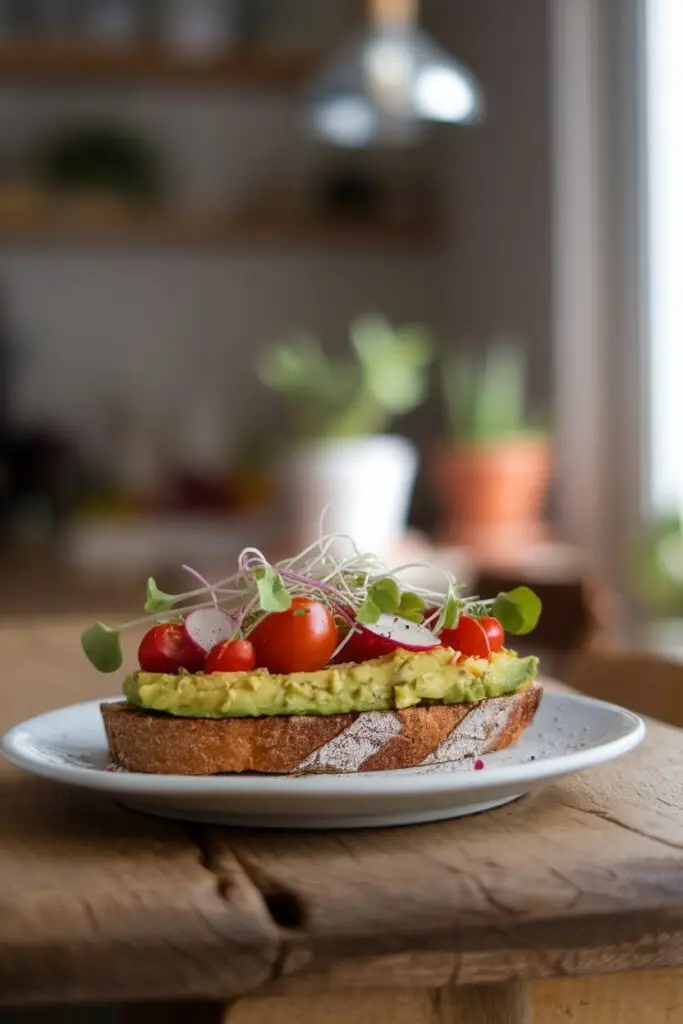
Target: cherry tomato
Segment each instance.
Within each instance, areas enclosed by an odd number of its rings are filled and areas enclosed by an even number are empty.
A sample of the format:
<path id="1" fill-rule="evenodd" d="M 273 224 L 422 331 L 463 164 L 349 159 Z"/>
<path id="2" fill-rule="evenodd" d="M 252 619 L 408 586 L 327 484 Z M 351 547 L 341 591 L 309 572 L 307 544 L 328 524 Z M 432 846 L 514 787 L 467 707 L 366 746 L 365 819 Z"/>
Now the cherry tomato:
<path id="1" fill-rule="evenodd" d="M 177 673 L 182 667 L 190 672 L 197 672 L 203 668 L 206 656 L 204 651 L 195 644 L 187 634 L 182 624 L 166 623 L 152 627 L 144 636 L 139 646 L 138 657 L 140 668 L 144 671 L 156 673 Z"/>
<path id="2" fill-rule="evenodd" d="M 496 617 L 488 616 L 480 620 L 482 626 L 487 635 L 491 652 L 496 652 L 502 649 L 504 645 L 504 631 L 500 622 Z"/>
<path id="3" fill-rule="evenodd" d="M 433 628 L 437 621 L 436 617 L 441 610 L 440 606 L 427 606 L 424 611 L 424 617 L 423 622 L 426 623 L 433 618 L 433 620 L 430 624 L 428 628 Z"/>
<path id="4" fill-rule="evenodd" d="M 253 644 L 248 640 L 237 639 L 223 641 L 212 648 L 206 660 L 205 673 L 222 672 L 247 672 L 253 670 L 256 666 L 256 655 Z"/>
<path id="5" fill-rule="evenodd" d="M 338 632 L 332 615 L 328 608 L 320 602 L 304 597 L 293 598 L 290 609 L 284 612 L 273 612 L 264 617 L 251 632 L 249 638 L 254 647 L 258 666 L 275 673 L 288 673 L 300 671 L 314 671 L 324 668 L 338 644 Z"/>
<path id="6" fill-rule="evenodd" d="M 466 657 L 473 656 L 487 659 L 491 653 L 491 647 L 487 633 L 480 621 L 472 616 L 461 614 L 456 627 L 442 630 L 439 635 L 442 645 L 459 652 Z"/>

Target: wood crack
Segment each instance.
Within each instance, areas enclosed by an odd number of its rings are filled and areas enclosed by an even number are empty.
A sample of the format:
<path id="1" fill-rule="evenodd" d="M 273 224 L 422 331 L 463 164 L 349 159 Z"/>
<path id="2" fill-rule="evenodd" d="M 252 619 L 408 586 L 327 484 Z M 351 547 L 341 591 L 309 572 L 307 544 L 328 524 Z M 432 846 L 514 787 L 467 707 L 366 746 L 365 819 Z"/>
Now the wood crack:
<path id="1" fill-rule="evenodd" d="M 547 969 L 551 975 L 564 976 L 568 973 L 562 963 L 560 957 L 554 957 L 546 950 L 520 937 L 514 929 L 506 925 L 487 920 L 486 925 L 495 934 L 503 938 L 506 943 L 517 949 L 534 954 Z M 509 918 L 515 917 L 515 911 L 491 893 L 481 880 L 475 876 L 452 865 L 437 860 L 438 865 L 448 872 L 466 879 L 472 883 L 490 907 Z"/>
<path id="2" fill-rule="evenodd" d="M 585 895 L 585 891 L 567 874 L 554 866 L 549 866 L 550 873 L 572 888 L 573 892 L 573 896 L 568 902 L 565 909 L 569 911 L 575 909 L 578 904 Z"/>
<path id="3" fill-rule="evenodd" d="M 682 811 L 681 804 L 673 801 L 670 801 L 659 795 L 656 798 L 657 802 L 662 804 L 678 812 L 679 816 Z"/>
<path id="4" fill-rule="evenodd" d="M 514 947 L 535 954 L 544 965 L 550 970 L 551 974 L 563 976 L 567 974 L 560 957 L 554 957 L 547 951 L 521 938 L 512 927 L 488 921 L 488 925 L 494 933 L 499 935 Z M 444 865 L 452 872 L 463 875 L 471 879 L 489 905 L 510 917 L 514 915 L 514 911 L 496 897 L 491 894 L 482 881 L 449 865 Z"/>
<path id="5" fill-rule="evenodd" d="M 474 886 L 484 899 L 492 908 L 508 917 L 515 917 L 515 911 L 498 898 L 494 896 L 479 878 L 472 874 L 446 862 L 432 858 L 432 862 L 450 874 L 452 874 L 470 883 Z"/>
<path id="6" fill-rule="evenodd" d="M 668 848 L 676 850 L 680 853 L 683 849 L 683 842 L 674 842 L 652 834 L 652 833 L 627 823 L 620 819 L 610 814 L 608 811 L 588 808 L 564 800 L 560 802 L 567 808 L 592 817 L 595 817 L 621 828 L 626 831 L 644 838 Z"/>
<path id="7" fill-rule="evenodd" d="M 210 844 L 206 839 L 205 832 L 201 826 L 184 823 L 184 829 L 189 839 L 197 847 L 199 863 L 211 876 L 219 899 L 224 902 L 228 901 L 230 888 L 232 887 L 232 880 L 221 869 L 218 859 L 213 856 L 210 849 Z"/>
<path id="8" fill-rule="evenodd" d="M 272 922 L 279 931 L 295 931 L 305 927 L 308 916 L 307 908 L 298 893 L 272 878 L 268 873 L 231 848 L 231 853 L 261 897 L 264 907 Z"/>
<path id="9" fill-rule="evenodd" d="M 231 854 L 251 886 L 252 892 L 258 900 L 261 910 L 273 927 L 273 935 L 275 946 L 272 962 L 268 966 L 268 973 L 263 983 L 270 984 L 280 980 L 284 973 L 289 954 L 289 948 L 283 930 L 283 926 L 278 919 L 282 914 L 273 903 L 273 894 L 276 888 L 279 896 L 285 898 L 290 895 L 298 904 L 298 897 L 293 893 L 284 893 L 281 886 L 277 886 L 236 851 L 231 846 Z M 188 837 L 197 848 L 200 865 L 212 876 L 218 898 L 227 905 L 235 882 L 224 869 L 221 856 L 213 852 L 210 834 L 204 826 L 185 823 L 184 827 Z"/>
<path id="10" fill-rule="evenodd" d="M 291 970 L 293 961 L 297 959 L 293 939 L 297 931 L 305 926 L 308 916 L 307 908 L 297 893 L 272 877 L 231 846 L 230 853 L 250 884 L 262 911 L 272 926 L 275 948 L 266 983 L 270 984 L 278 981 Z M 233 880 L 226 872 L 220 854 L 213 852 L 211 834 L 201 826 L 186 825 L 187 833 L 198 849 L 201 864 L 213 877 L 218 897 L 226 902 L 233 886 Z"/>

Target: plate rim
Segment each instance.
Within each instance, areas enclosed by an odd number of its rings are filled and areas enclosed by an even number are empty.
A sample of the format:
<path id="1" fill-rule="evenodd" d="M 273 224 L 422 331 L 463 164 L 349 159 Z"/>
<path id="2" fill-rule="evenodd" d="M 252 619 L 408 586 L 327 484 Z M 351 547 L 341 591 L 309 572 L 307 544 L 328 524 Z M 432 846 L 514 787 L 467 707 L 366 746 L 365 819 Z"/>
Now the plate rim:
<path id="1" fill-rule="evenodd" d="M 38 722 L 50 716 L 95 707 L 122 698 L 97 698 L 49 710 L 14 725 L 0 737 L 0 753 L 14 766 L 50 780 L 110 793 L 135 793 L 141 795 L 153 795 L 171 790 L 180 795 L 220 793 L 278 795 L 295 793 L 301 797 L 320 796 L 326 791 L 333 795 L 357 795 L 369 798 L 391 795 L 415 796 L 423 792 L 454 790 L 479 792 L 497 785 L 523 785 L 556 778 L 603 764 L 635 749 L 646 736 L 646 724 L 641 716 L 616 704 L 577 693 L 557 693 L 546 689 L 542 700 L 558 706 L 568 702 L 590 709 L 608 711 L 628 720 L 631 726 L 624 735 L 588 748 L 551 756 L 540 761 L 529 761 L 514 765 L 487 766 L 486 772 L 465 771 L 416 771 L 410 768 L 364 773 L 325 773 L 305 775 L 246 775 L 195 776 L 116 772 L 67 764 L 41 762 L 39 758 L 32 758 L 22 746 Z"/>

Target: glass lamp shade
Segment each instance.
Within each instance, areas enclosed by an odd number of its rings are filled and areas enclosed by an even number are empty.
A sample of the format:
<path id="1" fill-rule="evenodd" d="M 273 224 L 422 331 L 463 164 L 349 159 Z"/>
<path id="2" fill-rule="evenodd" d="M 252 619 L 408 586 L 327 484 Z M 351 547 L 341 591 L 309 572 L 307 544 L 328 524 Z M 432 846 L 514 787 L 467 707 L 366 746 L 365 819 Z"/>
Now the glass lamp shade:
<path id="1" fill-rule="evenodd" d="M 308 124 L 313 134 L 320 139 L 337 146 L 356 148 L 372 145 L 410 145 L 420 140 L 430 122 L 460 124 L 477 122 L 483 116 L 483 97 L 481 89 L 473 74 L 411 23 L 374 27 L 350 43 L 309 85 L 306 96 Z"/>

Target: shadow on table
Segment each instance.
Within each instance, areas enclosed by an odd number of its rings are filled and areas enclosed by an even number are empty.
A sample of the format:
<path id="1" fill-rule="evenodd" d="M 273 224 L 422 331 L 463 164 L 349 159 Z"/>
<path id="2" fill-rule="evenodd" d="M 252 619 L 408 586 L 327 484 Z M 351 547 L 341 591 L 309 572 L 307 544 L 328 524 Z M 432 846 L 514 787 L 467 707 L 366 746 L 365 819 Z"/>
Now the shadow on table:
<path id="1" fill-rule="evenodd" d="M 119 1024 L 120 1012 L 114 1007 L 61 1007 L 59 1008 L 49 1008 L 0 1011 L 0 1024 Z"/>
<path id="2" fill-rule="evenodd" d="M 63 858 L 73 865 L 74 850 L 78 849 L 81 860 L 86 864 L 91 846 L 123 855 L 136 852 L 139 848 L 141 827 L 150 845 L 159 842 L 158 852 L 162 852 L 171 837 L 183 834 L 176 824 L 132 814 L 111 801 L 102 799 L 93 794 L 58 785 L 12 771 L 0 773 L 0 820 L 12 821 L 12 839 L 23 843 L 28 855 L 48 851 L 52 866 Z"/>

